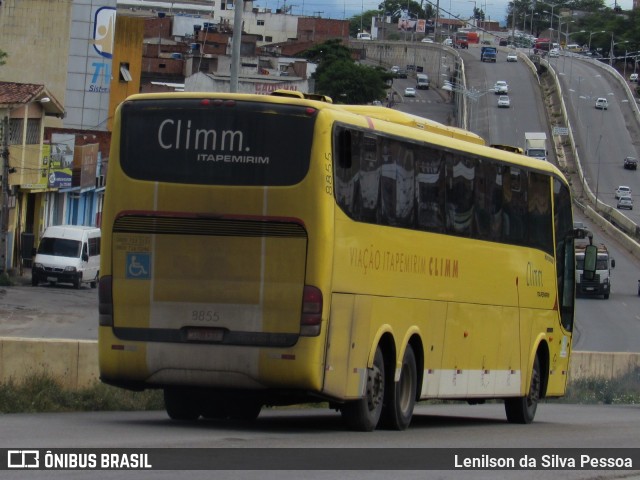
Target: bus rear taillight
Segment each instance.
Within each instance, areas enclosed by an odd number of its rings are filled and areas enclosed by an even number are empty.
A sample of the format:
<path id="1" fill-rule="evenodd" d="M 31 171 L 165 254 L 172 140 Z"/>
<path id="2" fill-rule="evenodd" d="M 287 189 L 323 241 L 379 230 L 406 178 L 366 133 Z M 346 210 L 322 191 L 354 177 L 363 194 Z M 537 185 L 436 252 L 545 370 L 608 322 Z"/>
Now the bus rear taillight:
<path id="1" fill-rule="evenodd" d="M 304 287 L 300 335 L 303 336 L 315 336 L 319 335 L 321 326 L 323 302 L 322 292 L 316 287 L 307 285 Z"/>
<path id="2" fill-rule="evenodd" d="M 98 294 L 99 300 L 99 326 L 113 326 L 113 309 L 112 286 L 112 276 L 104 276 L 100 278 Z"/>

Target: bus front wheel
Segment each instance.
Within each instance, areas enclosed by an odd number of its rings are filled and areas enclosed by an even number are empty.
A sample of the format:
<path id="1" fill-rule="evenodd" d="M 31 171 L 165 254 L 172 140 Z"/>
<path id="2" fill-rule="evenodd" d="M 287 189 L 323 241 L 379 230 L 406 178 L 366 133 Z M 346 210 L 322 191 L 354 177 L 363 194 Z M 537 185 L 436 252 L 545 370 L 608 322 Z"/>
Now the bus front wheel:
<path id="1" fill-rule="evenodd" d="M 379 346 L 375 353 L 372 368 L 368 369 L 365 397 L 358 400 L 347 402 L 341 409 L 341 414 L 347 425 L 350 429 L 358 431 L 372 431 L 376 428 L 381 416 L 384 398 L 385 386 L 385 376 L 384 357 Z"/>
<path id="2" fill-rule="evenodd" d="M 164 396 L 165 408 L 168 415 L 172 420 L 192 421 L 197 420 L 200 416 L 200 410 L 196 395 L 194 393 L 187 390 L 166 388 L 164 391 Z"/>
<path id="3" fill-rule="evenodd" d="M 412 345 L 408 345 L 404 353 L 399 381 L 395 382 L 391 381 L 387 383 L 387 390 L 385 394 L 385 403 L 382 415 L 382 422 L 385 428 L 396 430 L 403 430 L 407 429 L 411 421 L 416 400 L 417 380 L 417 371 L 415 355 L 411 346 Z"/>
<path id="4" fill-rule="evenodd" d="M 533 421 L 541 394 L 541 380 L 540 363 L 537 355 L 536 355 L 531 376 L 530 386 L 528 395 L 522 397 L 505 399 L 505 409 L 508 423 L 528 424 Z"/>

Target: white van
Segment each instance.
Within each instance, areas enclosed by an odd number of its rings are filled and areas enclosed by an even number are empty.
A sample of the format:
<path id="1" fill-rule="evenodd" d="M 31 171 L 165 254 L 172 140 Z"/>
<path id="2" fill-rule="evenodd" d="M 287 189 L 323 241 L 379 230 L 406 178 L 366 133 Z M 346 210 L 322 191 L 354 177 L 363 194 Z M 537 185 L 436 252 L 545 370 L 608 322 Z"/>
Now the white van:
<path id="1" fill-rule="evenodd" d="M 40 282 L 61 283 L 71 283 L 75 288 L 79 288 L 82 283 L 89 283 L 92 289 L 96 287 L 99 279 L 101 232 L 99 228 L 94 227 L 71 225 L 49 226 L 45 231 L 36 251 L 32 269 L 32 285 L 37 286 Z"/>

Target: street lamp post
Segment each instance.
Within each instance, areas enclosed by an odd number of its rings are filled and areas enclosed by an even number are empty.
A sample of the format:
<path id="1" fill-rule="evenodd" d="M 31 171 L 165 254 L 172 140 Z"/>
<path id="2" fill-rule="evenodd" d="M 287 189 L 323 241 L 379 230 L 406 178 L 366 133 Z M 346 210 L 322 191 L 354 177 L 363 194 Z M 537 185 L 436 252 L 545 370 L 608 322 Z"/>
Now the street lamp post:
<path id="1" fill-rule="evenodd" d="M 564 5 L 563 3 L 555 4 L 548 3 L 544 2 L 540 2 L 538 3 L 543 3 L 545 5 L 551 6 L 551 12 L 545 11 L 542 12 L 545 13 L 549 13 L 551 14 L 551 18 L 549 30 L 553 30 L 553 16 L 557 16 L 559 20 L 560 16 L 558 15 L 554 15 L 553 11 L 555 7 Z"/>
<path id="2" fill-rule="evenodd" d="M 627 40 L 619 42 L 614 42 L 614 34 L 615 33 L 611 32 L 611 44 L 609 57 L 609 62 L 610 66 L 613 66 L 614 53 L 614 49 L 615 45 L 626 43 L 628 43 L 628 41 Z"/>
<path id="3" fill-rule="evenodd" d="M 564 35 L 565 37 L 565 47 L 568 42 L 567 37 L 568 39 L 569 33 L 569 24 L 574 23 L 576 22 L 574 20 L 570 20 L 566 22 L 560 22 L 558 32 L 558 42 L 560 45 L 561 41 L 560 34 Z M 562 25 L 566 25 L 566 33 L 564 33 L 560 30 Z"/>
<path id="4" fill-rule="evenodd" d="M 473 16 L 473 23 L 474 27 L 477 27 L 477 23 L 476 12 L 477 4 L 476 0 L 467 0 L 467 3 L 474 3 Z"/>
<path id="5" fill-rule="evenodd" d="M 551 12 L 544 10 L 543 13 L 550 14 L 551 16 L 550 25 L 549 30 L 551 31 L 555 30 L 553 28 L 553 17 L 557 17 L 558 19 L 558 23 L 560 23 L 560 18 L 562 18 L 558 15 L 553 13 L 553 6 Z"/>
<path id="6" fill-rule="evenodd" d="M 590 53 L 591 51 L 591 40 L 593 35 L 601 33 L 606 33 L 606 31 L 596 31 L 594 32 L 589 32 L 589 38 L 588 47 Z"/>
<path id="7" fill-rule="evenodd" d="M 570 68 L 570 74 L 569 83 L 571 86 L 572 78 L 572 73 L 573 59 L 574 55 L 572 51 L 571 53 Z M 569 37 L 574 34 L 577 33 L 587 33 L 583 30 L 580 31 L 568 33 L 566 41 L 568 45 L 569 42 Z M 563 63 L 563 67 L 564 69 L 564 65 Z"/>

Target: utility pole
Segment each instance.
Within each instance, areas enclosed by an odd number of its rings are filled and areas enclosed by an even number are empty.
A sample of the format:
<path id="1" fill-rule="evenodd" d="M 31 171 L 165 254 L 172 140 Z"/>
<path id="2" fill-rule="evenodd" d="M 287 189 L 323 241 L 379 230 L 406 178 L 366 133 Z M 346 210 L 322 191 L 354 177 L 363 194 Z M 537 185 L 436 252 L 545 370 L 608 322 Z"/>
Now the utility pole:
<path id="1" fill-rule="evenodd" d="M 0 273 L 5 273 L 7 265 L 7 241 L 8 229 L 9 199 L 9 183 L 8 179 L 9 175 L 9 117 L 7 116 L 0 120 L 0 157 L 2 160 L 2 181 L 1 185 L 2 191 L 2 201 L 0 219 Z"/>
<path id="2" fill-rule="evenodd" d="M 243 28 L 242 17 L 242 13 L 244 6 L 244 2 L 242 1 L 236 1 L 234 5 L 235 10 L 234 13 L 234 19 L 231 54 L 232 52 L 230 75 L 230 93 L 236 93 L 238 90 L 238 82 L 240 61 L 241 49 L 241 40 Z"/>

